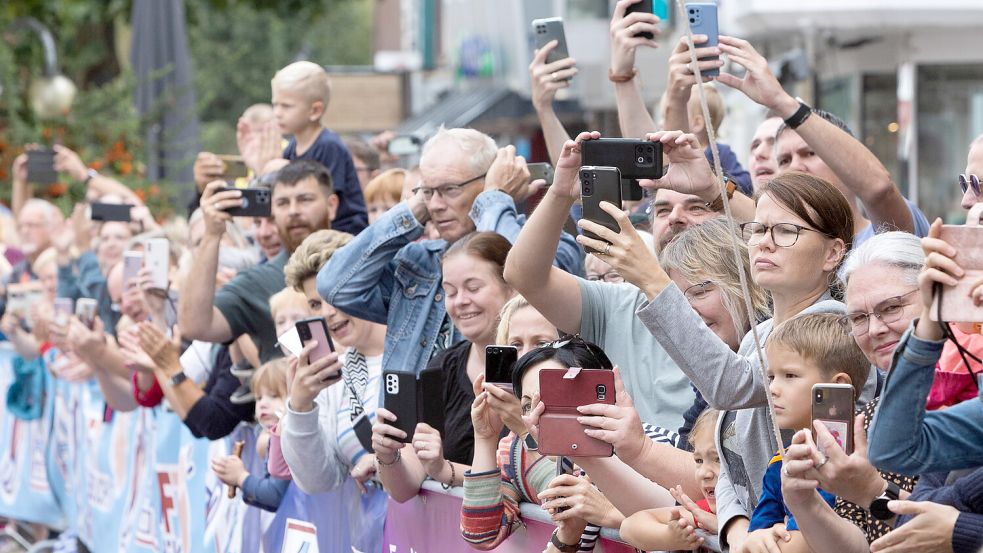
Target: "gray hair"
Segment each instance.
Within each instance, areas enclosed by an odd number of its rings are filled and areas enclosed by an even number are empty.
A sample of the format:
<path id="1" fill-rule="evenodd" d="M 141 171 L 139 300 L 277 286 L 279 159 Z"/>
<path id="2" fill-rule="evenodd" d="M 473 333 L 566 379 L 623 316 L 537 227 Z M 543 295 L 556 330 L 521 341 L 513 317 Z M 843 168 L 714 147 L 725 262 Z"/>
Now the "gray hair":
<path id="1" fill-rule="evenodd" d="M 421 154 L 421 159 L 427 156 L 430 151 L 436 146 L 443 143 L 451 143 L 464 154 L 464 159 L 475 174 L 485 173 L 491 166 L 495 159 L 499 148 L 491 137 L 477 130 L 465 128 L 457 128 L 447 129 L 442 125 L 435 134 L 424 144 Z"/>
<path id="2" fill-rule="evenodd" d="M 41 211 L 45 216 L 49 225 L 53 225 L 64 221 L 64 217 L 61 211 L 52 203 L 46 200 L 38 198 L 29 198 L 24 204 L 20 211 L 21 212 L 31 209 L 35 209 Z"/>
<path id="3" fill-rule="evenodd" d="M 904 283 L 917 286 L 919 273 L 925 261 L 920 238 L 910 233 L 898 231 L 879 233 L 865 241 L 859 246 L 852 250 L 840 269 L 840 279 L 847 285 L 853 273 L 865 266 L 875 264 L 885 265 L 902 271 Z"/>

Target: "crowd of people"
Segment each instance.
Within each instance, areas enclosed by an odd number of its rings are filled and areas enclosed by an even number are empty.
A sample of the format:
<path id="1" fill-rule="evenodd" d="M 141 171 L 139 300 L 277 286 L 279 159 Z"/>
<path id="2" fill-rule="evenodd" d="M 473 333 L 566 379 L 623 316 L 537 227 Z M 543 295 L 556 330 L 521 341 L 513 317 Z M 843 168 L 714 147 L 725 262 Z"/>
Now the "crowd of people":
<path id="1" fill-rule="evenodd" d="M 317 63 L 295 62 L 273 76 L 271 103 L 252 106 L 237 123 L 237 143 L 250 175 L 248 187 L 268 190 L 270 216 L 235 216 L 228 210 L 245 207 L 244 190 L 228 183 L 225 160 L 203 151 L 193 163 L 198 194 L 188 217 L 157 221 L 129 188 L 87 166 L 71 149 L 54 145 L 56 169 L 85 184 L 88 202 L 133 205 L 127 221 L 92 221 L 81 203 L 68 216 L 30 192 L 26 154 L 16 158 L 0 267 L 6 292 L 37 287 L 37 302 L 5 302 L 0 331 L 25 361 L 56 349 L 53 376 L 72 382 L 96 381 L 109 408 L 121 412 L 165 406 L 197 437 L 218 440 L 240 425 L 259 425 L 265 471 L 250 473 L 237 455 L 214 457 L 210 469 L 255 508 L 275 512 L 290 485 L 311 496 L 353 482 L 367 499 L 359 504 L 363 534 L 352 538 L 353 551 L 381 551 L 384 520 L 371 505 L 415 498 L 426 480 L 462 488 L 461 546 L 493 550 L 520 527 L 519 503 L 539 503 L 557 525 L 546 552 L 592 551 L 602 528 L 615 529 L 623 541 L 643 551 L 875 553 L 927 552 L 978 553 L 983 547 L 983 398 L 979 391 L 983 281 L 977 281 L 980 242 L 948 242 L 940 219 L 932 222 L 902 194 L 883 165 L 838 116 L 809 106 L 783 90 L 764 57 L 746 40 L 720 35 L 718 46 L 695 48 L 701 72 L 724 67 L 723 56 L 744 72 L 697 78 L 685 36 L 669 58 L 666 89 L 653 116 L 644 102 L 635 67 L 635 50 L 656 46 L 641 33 L 660 33 L 655 15 L 625 10 L 638 0 L 619 0 L 612 19 L 610 79 L 616 91 L 621 136 L 660 143 L 668 167 L 663 177 L 638 182 L 647 192 L 642 203 L 600 204 L 618 230 L 580 216 L 582 150 L 599 132 L 568 133 L 552 108 L 555 95 L 577 72 L 574 59 L 546 62 L 554 42 L 537 51 L 529 68 L 533 101 L 555 171 L 551 185 L 531 180 L 525 159 L 476 129 L 442 128 L 426 139 L 416 166 L 403 167 L 385 151 L 385 137 L 370 143 L 342 139 L 322 123 L 331 92 L 328 74 Z M 540 383 L 548 369 L 613 371 L 615 401 L 574 406 L 575 432 L 611 446 L 612 456 L 541 455 L 548 409 Z M 734 152 L 712 138 L 724 117 L 723 87 L 743 93 L 765 112 L 742 168 Z M 411 375 L 442 416 L 403 425 L 386 396 L 390 375 Z M 967 166 L 950 184 L 961 188 L 968 226 L 978 225 L 982 210 L 983 136 L 967 145 Z M 815 419 L 815 385 L 846 390 L 852 427 Z M 150 265 L 131 271 L 127 260 L 163 237 L 169 246 L 167 286 L 161 287 Z M 510 387 L 486 381 L 487 346 L 515 346 Z M 330 343 L 290 343 L 291 329 L 323 317 Z M 94 303 L 94 317 L 61 308 L 65 300 Z M 970 319 L 943 320 L 942 297 Z"/>

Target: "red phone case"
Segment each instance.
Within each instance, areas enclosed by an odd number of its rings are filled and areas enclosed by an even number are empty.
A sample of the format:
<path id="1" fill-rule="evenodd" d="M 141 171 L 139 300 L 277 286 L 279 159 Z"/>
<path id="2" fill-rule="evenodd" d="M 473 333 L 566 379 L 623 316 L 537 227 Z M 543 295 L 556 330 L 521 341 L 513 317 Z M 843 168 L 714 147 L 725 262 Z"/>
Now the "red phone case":
<path id="1" fill-rule="evenodd" d="M 540 454 L 547 455 L 560 455 L 574 457 L 607 457 L 613 455 L 613 446 L 601 440 L 587 436 L 584 432 L 584 426 L 576 420 L 579 414 L 577 407 L 596 403 L 615 404 L 614 372 L 608 370 L 594 369 L 581 370 L 574 379 L 564 378 L 569 369 L 542 369 L 539 374 L 540 384 L 540 394 L 546 410 L 540 419 L 540 428 L 538 445 Z"/>

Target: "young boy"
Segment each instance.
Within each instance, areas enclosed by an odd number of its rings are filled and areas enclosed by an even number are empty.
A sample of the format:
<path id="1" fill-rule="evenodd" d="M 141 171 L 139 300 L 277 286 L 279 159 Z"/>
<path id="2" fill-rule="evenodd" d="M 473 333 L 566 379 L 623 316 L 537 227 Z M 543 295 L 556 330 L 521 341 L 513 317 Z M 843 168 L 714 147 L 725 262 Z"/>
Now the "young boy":
<path id="1" fill-rule="evenodd" d="M 819 313 L 797 316 L 779 325 L 768 338 L 765 349 L 768 366 L 769 387 L 779 429 L 795 430 L 812 428 L 811 415 L 811 392 L 814 384 L 825 383 L 848 384 L 854 387 L 854 397 L 859 396 L 871 365 L 854 340 L 838 322 L 839 314 Z M 763 479 L 762 496 L 752 515 L 748 538 L 744 545 L 744 551 L 766 551 L 765 542 L 775 542 L 777 535 L 790 535 L 789 541 L 801 539 L 795 519 L 784 504 L 781 488 L 782 459 L 779 454 L 772 459 Z M 834 505 L 835 497 L 820 489 L 819 493 L 830 506 Z M 783 524 L 786 531 L 773 531 L 773 526 Z"/>
<path id="2" fill-rule="evenodd" d="M 367 226 L 367 213 L 362 191 L 351 155 L 338 135 L 322 125 L 322 119 L 330 99 L 330 81 L 327 73 L 319 64 L 303 61 L 290 64 L 277 72 L 271 82 L 273 110 L 280 133 L 292 136 L 282 156 L 288 160 L 309 159 L 320 162 L 330 171 L 334 188 L 339 200 L 338 210 L 331 227 L 337 230 L 357 234 Z"/>

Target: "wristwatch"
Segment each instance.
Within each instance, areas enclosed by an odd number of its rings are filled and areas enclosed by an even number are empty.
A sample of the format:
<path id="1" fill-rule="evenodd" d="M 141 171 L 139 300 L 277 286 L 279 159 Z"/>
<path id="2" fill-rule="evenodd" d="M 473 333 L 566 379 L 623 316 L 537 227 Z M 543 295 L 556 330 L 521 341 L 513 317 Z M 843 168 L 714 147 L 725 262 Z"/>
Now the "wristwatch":
<path id="1" fill-rule="evenodd" d="M 183 382 L 188 379 L 187 375 L 183 371 L 179 371 L 179 372 L 173 375 L 168 381 L 169 387 L 175 387 L 179 385 Z"/>
<path id="2" fill-rule="evenodd" d="M 722 211 L 724 207 L 723 196 L 721 193 L 714 201 L 705 204 L 707 209 L 711 211 L 718 212 Z M 736 182 L 729 177 L 725 176 L 726 183 L 725 186 L 725 190 L 728 200 L 731 200 L 737 188 Z"/>
<path id="3" fill-rule="evenodd" d="M 562 542 L 558 539 L 557 534 L 560 528 L 556 528 L 552 534 L 550 539 L 550 543 L 562 553 L 576 553 L 579 549 L 580 545 L 579 542 L 575 544 L 566 544 Z"/>
<path id="4" fill-rule="evenodd" d="M 812 112 L 812 108 L 799 98 L 795 99 L 799 101 L 799 107 L 796 112 L 784 121 L 787 127 L 793 130 L 796 129 L 808 119 Z"/>
<path id="5" fill-rule="evenodd" d="M 891 481 L 887 481 L 887 486 L 884 492 L 873 500 L 868 508 L 868 510 L 874 518 L 884 521 L 889 520 L 897 515 L 888 508 L 888 502 L 894 500 L 898 500 L 900 493 L 900 487 Z"/>

